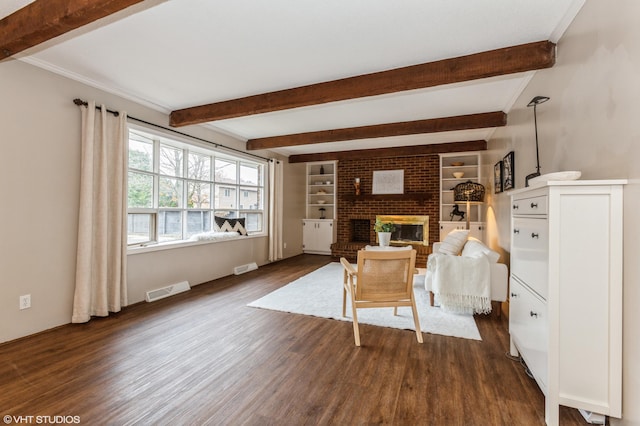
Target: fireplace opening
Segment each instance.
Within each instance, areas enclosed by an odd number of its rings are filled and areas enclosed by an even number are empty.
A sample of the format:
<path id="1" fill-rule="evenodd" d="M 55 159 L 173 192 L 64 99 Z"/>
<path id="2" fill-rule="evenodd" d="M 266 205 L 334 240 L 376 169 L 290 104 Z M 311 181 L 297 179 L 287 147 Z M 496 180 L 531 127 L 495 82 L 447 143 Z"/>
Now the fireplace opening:
<path id="1" fill-rule="evenodd" d="M 363 242 L 370 243 L 370 237 L 371 227 L 370 220 L 366 219 L 351 219 L 351 242 Z"/>
<path id="2" fill-rule="evenodd" d="M 429 220 L 429 216 L 401 215 L 391 215 L 389 216 L 376 216 L 376 220 L 383 222 L 389 222 L 395 224 L 395 229 L 391 235 L 391 243 L 405 244 L 428 245 Z"/>

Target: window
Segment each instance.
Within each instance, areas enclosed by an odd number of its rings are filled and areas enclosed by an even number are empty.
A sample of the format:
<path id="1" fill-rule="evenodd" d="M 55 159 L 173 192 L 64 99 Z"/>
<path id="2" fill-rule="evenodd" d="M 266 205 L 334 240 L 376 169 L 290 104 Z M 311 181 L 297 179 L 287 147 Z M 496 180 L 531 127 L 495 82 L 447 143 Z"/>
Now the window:
<path id="1" fill-rule="evenodd" d="M 264 164 L 231 155 L 211 149 L 133 128 L 129 130 L 128 211 L 128 245 L 140 245 L 155 242 L 174 242 L 188 239 L 195 234 L 213 230 L 215 216 L 230 218 L 244 218 L 248 233 L 263 233 L 265 220 L 264 203 Z"/>

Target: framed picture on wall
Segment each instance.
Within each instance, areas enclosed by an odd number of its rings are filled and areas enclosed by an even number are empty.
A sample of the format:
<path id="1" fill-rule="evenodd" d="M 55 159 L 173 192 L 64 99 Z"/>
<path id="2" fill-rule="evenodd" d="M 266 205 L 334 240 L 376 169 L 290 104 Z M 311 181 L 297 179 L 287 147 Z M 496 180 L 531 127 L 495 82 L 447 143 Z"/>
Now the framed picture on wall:
<path id="1" fill-rule="evenodd" d="M 503 176 L 502 183 L 503 181 L 502 190 L 504 191 L 515 188 L 514 178 L 515 180 L 514 169 L 514 151 L 510 151 L 503 159 Z"/>
<path id="2" fill-rule="evenodd" d="M 503 184 L 502 180 L 503 176 L 503 162 L 502 160 L 497 162 L 494 166 L 494 192 L 497 194 L 502 192 L 503 190 Z"/>
<path id="3" fill-rule="evenodd" d="M 389 170 L 387 171 L 373 171 L 373 177 L 372 194 L 404 194 L 404 170 Z"/>

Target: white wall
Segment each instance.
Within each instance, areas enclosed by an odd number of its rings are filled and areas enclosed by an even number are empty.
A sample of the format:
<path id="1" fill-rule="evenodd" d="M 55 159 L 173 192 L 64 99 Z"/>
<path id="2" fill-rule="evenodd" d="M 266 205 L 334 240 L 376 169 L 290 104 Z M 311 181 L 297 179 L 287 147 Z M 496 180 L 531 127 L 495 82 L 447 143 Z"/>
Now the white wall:
<path id="1" fill-rule="evenodd" d="M 71 317 L 75 274 L 80 158 L 80 110 L 71 102 L 75 97 L 105 103 L 110 109 L 125 110 L 132 116 L 165 126 L 168 122 L 168 115 L 15 60 L 0 61 L 0 180 L 2 188 L 0 208 L 0 343 L 68 323 Z M 231 274 L 234 266 L 254 262 L 263 265 L 268 261 L 267 239 L 263 237 L 237 241 L 193 246 L 170 250 L 129 255 L 129 303 L 142 301 L 147 290 L 186 279 L 194 285 Z M 300 174 L 299 167 L 291 167 L 285 162 L 285 208 L 287 221 L 299 223 L 303 216 L 304 189 L 300 192 L 294 178 Z M 244 143 L 200 126 L 191 126 L 181 131 L 239 149 L 244 149 Z M 284 252 L 287 257 L 301 253 L 301 226 L 286 230 L 285 238 L 293 244 Z M 19 295 L 32 294 L 32 309 L 18 310 Z"/>
<path id="2" fill-rule="evenodd" d="M 640 241 L 640 224 L 637 219 L 640 208 L 640 127 L 637 122 L 640 112 L 640 2 L 633 0 L 611 2 L 587 0 L 586 4 L 558 43 L 558 60 L 553 68 L 537 72 L 509 114 L 507 126 L 497 131 L 489 143 L 489 151 L 484 155 L 485 175 L 493 174 L 493 165 L 509 151 L 515 151 L 516 187 L 524 187 L 524 176 L 535 171 L 535 142 L 533 109 L 525 106 L 536 95 L 550 96 L 551 100 L 537 108 L 542 173 L 567 170 L 580 170 L 584 179 L 628 178 L 632 181 L 625 190 L 624 290 L 623 421 L 613 420 L 613 424 L 640 424 L 640 292 Z M 510 245 L 509 225 L 509 193 L 491 196 L 488 217 L 488 242 L 507 253 Z"/>

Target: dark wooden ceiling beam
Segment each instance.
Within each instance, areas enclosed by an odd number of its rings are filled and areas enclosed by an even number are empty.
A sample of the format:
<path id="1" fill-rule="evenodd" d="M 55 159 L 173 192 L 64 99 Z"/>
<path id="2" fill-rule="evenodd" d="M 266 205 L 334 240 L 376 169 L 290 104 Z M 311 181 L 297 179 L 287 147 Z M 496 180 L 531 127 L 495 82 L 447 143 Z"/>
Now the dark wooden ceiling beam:
<path id="1" fill-rule="evenodd" d="M 507 121 L 507 115 L 501 111 L 448 117 L 413 121 L 337 129 L 251 139 L 246 144 L 248 150 L 268 149 L 281 147 L 305 145 L 342 141 L 421 134 L 474 129 L 498 127 L 505 126 Z"/>
<path id="2" fill-rule="evenodd" d="M 378 158 L 403 157 L 426 155 L 435 155 L 445 153 L 475 151 L 482 151 L 487 149 L 487 142 L 484 140 L 474 140 L 476 141 L 453 142 L 449 143 L 383 148 L 319 153 L 292 155 L 288 157 L 288 163 L 297 163 L 319 161 L 342 160 L 349 160 L 358 159 L 362 160 Z"/>
<path id="3" fill-rule="evenodd" d="M 170 116 L 170 125 L 176 127 L 313 105 L 430 87 L 552 67 L 555 63 L 555 44 L 548 41 L 541 41 L 427 63 L 299 87 L 204 105 L 173 111 Z"/>
<path id="4" fill-rule="evenodd" d="M 1 20 L 0 21 L 0 59 L 4 59 L 39 44 L 85 25 L 120 11 L 145 0 L 37 0 Z"/>

